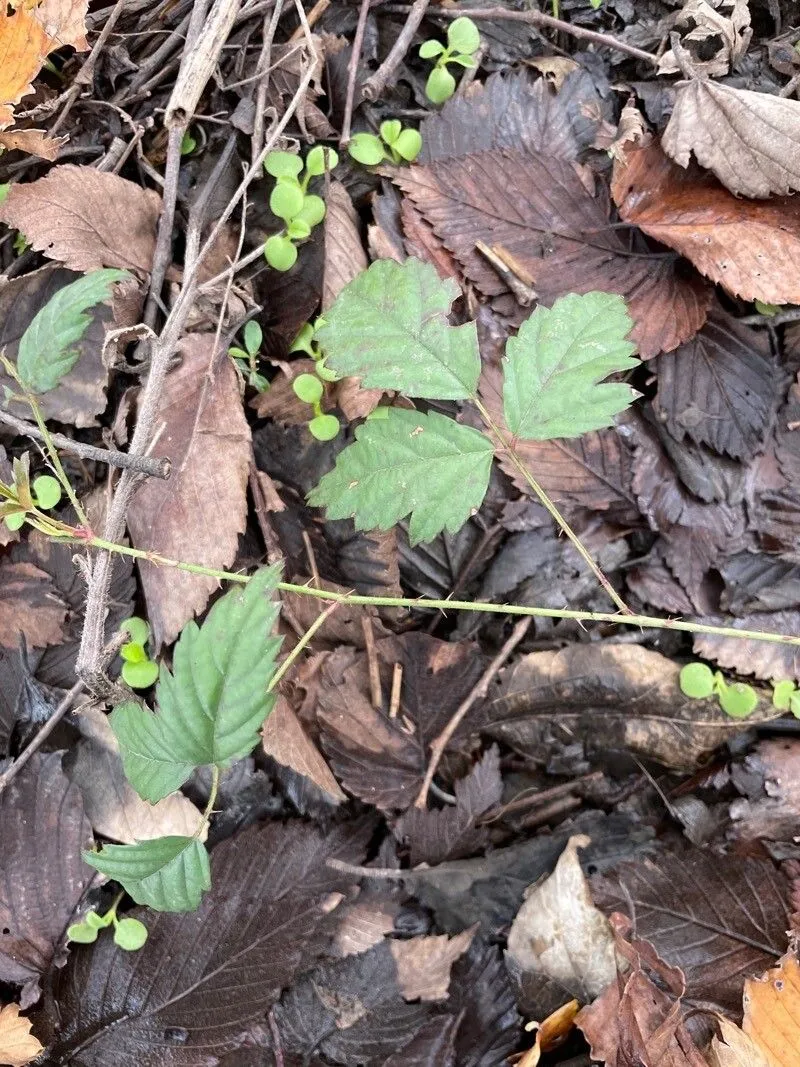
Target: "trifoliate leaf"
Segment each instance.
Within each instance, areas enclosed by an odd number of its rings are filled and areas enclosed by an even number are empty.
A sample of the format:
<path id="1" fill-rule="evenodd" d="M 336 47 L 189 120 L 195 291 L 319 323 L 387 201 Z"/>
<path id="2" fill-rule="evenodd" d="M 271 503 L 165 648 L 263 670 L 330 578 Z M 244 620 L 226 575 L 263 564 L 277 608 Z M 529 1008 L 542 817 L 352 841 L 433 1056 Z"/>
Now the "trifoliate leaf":
<path id="1" fill-rule="evenodd" d="M 126 271 L 106 269 L 92 272 L 59 290 L 35 316 L 20 340 L 17 361 L 17 371 L 24 386 L 35 393 L 42 393 L 55 388 L 75 364 L 80 353 L 75 347 L 92 320 L 86 311 L 108 298 L 113 284 L 129 277 Z"/>
<path id="2" fill-rule="evenodd" d="M 557 300 L 551 309 L 540 307 L 522 325 L 517 336 L 508 341 L 505 360 L 504 407 L 506 422 L 512 433 L 519 438 L 537 440 L 574 437 L 612 425 L 615 416 L 629 405 L 635 396 L 630 387 L 622 383 L 597 384 L 610 374 L 626 370 L 639 364 L 632 356 L 636 346 L 625 339 L 632 326 L 624 301 L 619 295 L 593 292 L 583 295 L 572 294 Z"/>
<path id="3" fill-rule="evenodd" d="M 476 326 L 471 322 L 454 328 L 446 321 L 451 305 L 461 291 L 453 279 L 441 280 L 433 266 L 411 258 L 400 264 L 392 260 L 378 260 L 343 289 L 333 306 L 325 314 L 325 322 L 316 335 L 325 352 L 328 365 L 341 375 L 360 377 L 364 387 L 398 390 L 408 396 L 435 399 L 466 399 L 475 395 L 480 367 Z"/>
<path id="4" fill-rule="evenodd" d="M 130 845 L 107 845 L 99 852 L 84 852 L 83 857 L 86 863 L 120 884 L 136 903 L 147 905 L 157 911 L 180 912 L 195 910 L 199 905 L 203 892 L 210 887 L 210 871 L 208 854 L 203 844 L 195 838 L 179 836 L 167 836 Z"/>
<path id="5" fill-rule="evenodd" d="M 201 629 L 193 620 L 184 628 L 173 652 L 173 672 L 162 667 L 156 692 L 157 715 L 131 701 L 115 708 L 109 720 L 119 744 L 126 776 L 141 797 L 153 804 L 178 789 L 197 766 L 210 765 L 225 766 L 230 760 L 247 755 L 257 743 L 259 729 L 273 705 L 275 696 L 266 692 L 281 640 L 269 635 L 280 609 L 271 598 L 280 574 L 278 566 L 258 571 L 246 586 L 234 587 L 214 605 Z"/>
<path id="6" fill-rule="evenodd" d="M 684 695 L 692 699 L 704 699 L 710 697 L 714 692 L 714 674 L 706 664 L 698 663 L 691 663 L 686 665 L 680 670 L 679 681 L 680 688 Z"/>
<path id="7" fill-rule="evenodd" d="M 409 538 L 413 544 L 431 539 L 445 528 L 454 533 L 466 522 L 472 510 L 480 506 L 487 489 L 493 453 L 492 444 L 483 434 L 437 413 L 426 414 L 394 407 L 386 419 L 366 421 L 356 432 L 356 441 L 339 455 L 334 470 L 325 476 L 308 497 L 311 505 L 326 505 L 329 519 L 354 517 L 358 529 L 388 529 L 410 513 Z"/>

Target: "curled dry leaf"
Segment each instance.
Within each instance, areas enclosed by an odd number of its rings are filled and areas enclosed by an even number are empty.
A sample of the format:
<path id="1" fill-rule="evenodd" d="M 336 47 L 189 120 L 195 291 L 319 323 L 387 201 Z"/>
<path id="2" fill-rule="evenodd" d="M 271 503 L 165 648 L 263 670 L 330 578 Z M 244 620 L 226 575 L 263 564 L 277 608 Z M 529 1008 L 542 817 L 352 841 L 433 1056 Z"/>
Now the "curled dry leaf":
<path id="1" fill-rule="evenodd" d="M 710 1063 L 711 1067 L 774 1067 L 758 1044 L 731 1021 L 723 1016 L 717 1016 L 716 1021 L 721 1034 L 713 1037 L 709 1051 Z"/>
<path id="2" fill-rule="evenodd" d="M 581 1001 L 593 1000 L 616 976 L 614 938 L 607 918 L 595 907 L 576 852 L 591 842 L 585 834 L 570 837 L 552 875 L 526 890 L 525 900 L 515 918 L 508 936 L 508 954 L 521 971 L 543 973 L 557 981 Z"/>
<path id="3" fill-rule="evenodd" d="M 171 458 L 173 470 L 168 481 L 149 479 L 137 493 L 128 512 L 128 528 L 135 546 L 218 570 L 232 564 L 240 533 L 244 530 L 247 512 L 247 481 L 251 450 L 250 430 L 243 412 L 236 374 L 230 359 L 215 357 L 216 336 L 208 333 L 185 337 L 179 349 L 183 357 L 181 365 L 167 376 L 160 400 L 156 423 L 166 426 L 153 453 Z M 201 611 L 220 582 L 215 579 L 173 570 L 166 581 L 163 570 L 151 564 L 142 563 L 140 571 L 148 609 L 147 615 L 157 644 L 172 642 L 188 620 Z"/>
<path id="4" fill-rule="evenodd" d="M 0 221 L 22 232 L 32 247 L 74 271 L 87 272 L 105 267 L 135 270 L 145 274 L 151 267 L 162 200 L 158 195 L 114 174 L 87 167 L 66 164 L 52 169 L 45 177 L 29 183 L 13 185 L 6 200 L 0 206 Z"/>
<path id="5" fill-rule="evenodd" d="M 469 949 L 478 927 L 474 926 L 451 938 L 446 935 L 425 936 L 402 940 L 390 940 L 390 950 L 397 969 L 397 982 L 405 1000 L 438 1001 L 447 999 L 450 982 L 450 975 L 452 964 Z"/>
<path id="6" fill-rule="evenodd" d="M 31 1032 L 32 1022 L 20 1015 L 20 1005 L 12 1003 L 8 1005 L 0 1005 L 0 1062 L 6 1067 L 23 1067 L 34 1060 L 45 1048 Z"/>
<path id="7" fill-rule="evenodd" d="M 710 80 L 698 78 L 678 87 L 671 117 L 662 138 L 664 151 L 683 167 L 687 167 L 692 153 L 700 165 L 712 171 L 732 193 L 749 197 L 767 197 L 774 194 L 783 195 L 800 188 L 800 101 L 771 94 L 739 89 Z"/>
<path id="8" fill-rule="evenodd" d="M 279 695 L 276 704 L 262 728 L 262 743 L 265 754 L 273 758 L 277 762 L 310 779 L 335 805 L 347 799 L 317 747 L 308 735 L 290 703 L 283 695 Z"/>
<path id="9" fill-rule="evenodd" d="M 638 226 L 647 234 L 684 255 L 701 272 L 736 296 L 777 304 L 800 304 L 800 276 L 785 269 L 785 264 L 800 259 L 800 201 L 795 197 L 774 198 L 766 202 L 742 201 L 713 178 L 692 164 L 685 170 L 671 162 L 655 139 L 649 146 L 627 151 L 625 162 L 615 162 L 611 191 L 622 219 Z"/>
<path id="10" fill-rule="evenodd" d="M 732 63 L 739 59 L 746 51 L 752 36 L 750 13 L 747 0 L 686 0 L 681 10 L 675 17 L 676 26 L 689 28 L 682 36 L 683 51 L 689 50 L 690 58 L 686 57 L 694 73 L 703 74 L 709 77 L 727 74 Z M 659 59 L 657 71 L 661 74 L 677 74 L 683 71 L 672 50 L 668 49 Z M 693 45 L 697 45 L 696 54 L 691 51 Z M 716 47 L 715 55 L 708 55 Z"/>

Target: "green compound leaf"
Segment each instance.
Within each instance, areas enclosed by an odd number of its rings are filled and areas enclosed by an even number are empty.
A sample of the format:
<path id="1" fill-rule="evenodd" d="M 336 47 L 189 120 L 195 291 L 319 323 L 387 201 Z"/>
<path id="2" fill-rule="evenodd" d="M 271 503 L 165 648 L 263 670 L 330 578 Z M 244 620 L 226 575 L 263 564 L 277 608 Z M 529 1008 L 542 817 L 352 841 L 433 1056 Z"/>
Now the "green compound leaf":
<path id="1" fill-rule="evenodd" d="M 424 414 L 394 407 L 385 419 L 369 420 L 356 430 L 356 441 L 339 455 L 334 470 L 324 477 L 308 498 L 311 505 L 326 505 L 328 517 L 334 519 L 354 516 L 357 529 L 388 529 L 410 513 L 409 537 L 412 544 L 432 539 L 445 528 L 454 533 L 466 522 L 472 510 L 480 506 L 487 489 L 493 453 L 492 444 L 483 434 L 437 413 Z"/>
<path id="2" fill-rule="evenodd" d="M 105 269 L 92 272 L 59 290 L 35 316 L 20 340 L 17 361 L 17 370 L 24 387 L 35 393 L 43 393 L 55 388 L 76 363 L 80 353 L 75 347 L 92 320 L 86 311 L 108 298 L 113 284 L 129 277 L 127 272 L 114 269 Z"/>
<path id="3" fill-rule="evenodd" d="M 681 669 L 679 677 L 679 685 L 684 695 L 692 699 L 706 699 L 714 694 L 714 675 L 712 671 L 707 665 L 700 663 L 691 663 L 686 665 Z"/>
<path id="4" fill-rule="evenodd" d="M 738 682 L 724 688 L 719 694 L 719 700 L 721 708 L 728 716 L 738 719 L 746 718 L 754 711 L 758 704 L 758 698 L 754 689 L 745 683 Z"/>
<path id="5" fill-rule="evenodd" d="M 626 383 L 597 384 L 609 375 L 636 367 L 639 361 L 631 357 L 636 347 L 625 339 L 632 326 L 624 301 L 619 295 L 593 292 L 583 295 L 571 294 L 555 302 L 551 309 L 539 308 L 522 325 L 517 336 L 509 340 L 506 349 L 504 387 L 504 408 L 507 425 L 514 435 L 523 439 L 540 440 L 577 437 L 587 432 L 612 425 L 615 416 L 632 402 L 635 394 Z"/>
<path id="6" fill-rule="evenodd" d="M 325 352 L 328 365 L 340 375 L 361 377 L 363 387 L 397 390 L 408 396 L 433 399 L 467 399 L 475 395 L 480 368 L 477 333 L 474 321 L 454 328 L 446 320 L 451 306 L 461 290 L 453 279 L 442 280 L 432 265 L 410 258 L 401 265 L 392 260 L 378 260 L 344 288 L 334 304 L 325 314 L 325 322 L 316 335 Z"/>
<path id="7" fill-rule="evenodd" d="M 130 845 L 107 845 L 99 852 L 83 852 L 85 862 L 103 874 L 119 883 L 136 903 L 146 905 L 158 911 L 177 912 L 193 911 L 198 907 L 203 893 L 210 887 L 210 870 L 208 854 L 203 844 L 195 838 L 179 836 L 167 836 Z"/>
<path id="8" fill-rule="evenodd" d="M 133 701 L 116 706 L 109 720 L 119 744 L 126 777 L 142 798 L 154 804 L 179 788 L 197 766 L 209 765 L 225 766 L 230 760 L 248 755 L 258 741 L 258 731 L 273 706 L 275 697 L 267 691 L 281 639 L 268 636 L 278 615 L 278 606 L 271 598 L 281 573 L 278 566 L 257 571 L 248 584 L 231 590 L 214 605 L 201 629 L 193 620 L 184 628 L 174 650 L 172 672 L 162 667 L 156 692 L 157 715 Z"/>

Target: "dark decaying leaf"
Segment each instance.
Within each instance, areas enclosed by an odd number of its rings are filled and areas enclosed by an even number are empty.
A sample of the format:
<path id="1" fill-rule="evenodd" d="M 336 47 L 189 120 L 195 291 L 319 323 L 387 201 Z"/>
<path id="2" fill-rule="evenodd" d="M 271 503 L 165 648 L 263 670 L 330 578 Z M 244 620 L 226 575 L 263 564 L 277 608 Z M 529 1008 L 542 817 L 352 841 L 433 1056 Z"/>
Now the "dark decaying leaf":
<path id="1" fill-rule="evenodd" d="M 61 768 L 61 753 L 36 754 L 0 796 L 0 980 L 24 985 L 21 1001 L 24 1008 L 39 999 L 38 980 L 49 968 L 63 965 L 65 957 L 55 954 L 64 941 L 66 929 L 84 893 L 93 879 L 94 873 L 81 859 L 81 850 L 92 844 L 91 828 L 85 816 L 79 788 L 68 781 Z"/>
<path id="2" fill-rule="evenodd" d="M 724 715 L 716 700 L 693 700 L 683 696 L 678 683 L 679 665 L 658 653 L 639 645 L 574 645 L 557 652 L 541 652 L 525 655 L 502 676 L 502 693 L 485 707 L 485 730 L 526 755 L 541 754 L 543 741 L 553 724 L 568 728 L 571 739 L 582 742 L 588 755 L 611 751 L 626 751 L 676 769 L 689 771 L 705 760 L 713 750 L 754 721 L 767 721 L 781 714 L 772 706 L 769 693 L 761 692 L 759 704 L 747 724 Z"/>
<path id="3" fill-rule="evenodd" d="M 412 1039 L 406 1044 L 392 1053 L 383 1063 L 383 1067 L 454 1067 L 455 1061 L 454 1036 L 458 1020 L 452 1015 L 436 1016 L 419 1029 Z"/>
<path id="4" fill-rule="evenodd" d="M 788 925 L 788 883 L 770 861 L 716 854 L 710 850 L 688 849 L 683 853 L 675 853 L 620 866 L 615 872 L 594 876 L 591 885 L 595 901 L 606 913 L 621 912 L 635 921 L 637 936 L 650 943 L 662 959 L 685 973 L 687 998 L 714 1006 L 722 1012 L 741 1013 L 743 979 L 760 973 L 784 952 Z"/>
<path id="5" fill-rule="evenodd" d="M 416 632 L 401 639 L 380 642 L 377 647 L 383 671 L 383 694 L 388 697 L 392 662 L 401 662 L 403 666 L 400 712 L 394 719 L 371 705 L 366 656 L 344 648 L 332 654 L 323 666 L 319 705 L 319 719 L 322 732 L 323 748 L 340 783 L 348 791 L 383 810 L 404 810 L 412 803 L 420 787 L 429 757 L 430 742 L 439 734 L 482 673 L 482 659 L 470 642 L 448 643 Z M 473 721 L 468 717 L 458 734 L 462 737 Z"/>
<path id="6" fill-rule="evenodd" d="M 673 352 L 659 357 L 657 365 L 658 393 L 654 405 L 657 415 L 679 442 L 687 435 L 695 442 L 709 445 L 718 452 L 749 459 L 761 447 L 778 398 L 780 380 L 770 354 L 768 339 L 763 332 L 747 328 L 720 309 L 713 308 L 705 325 L 696 336 Z"/>
<path id="7" fill-rule="evenodd" d="M 770 612 L 793 608 L 800 602 L 800 564 L 764 553 L 744 552 L 732 556 L 725 560 L 720 569 L 725 586 L 720 605 L 726 610 L 738 615 L 762 611 Z"/>
<path id="8" fill-rule="evenodd" d="M 363 827 L 340 828 L 324 834 L 304 823 L 273 823 L 243 832 L 213 850 L 212 887 L 196 912 L 182 915 L 158 914 L 142 909 L 135 912 L 149 927 L 148 941 L 138 953 L 123 952 L 107 937 L 88 947 L 75 950 L 55 989 L 55 1001 L 42 1023 L 50 1029 L 52 1063 L 85 1067 L 106 1067 L 111 1062 L 127 1067 L 149 1062 L 165 1067 L 195 1067 L 236 1047 L 299 971 L 312 965 L 329 932 L 324 903 L 330 893 L 347 888 L 348 880 L 325 865 L 330 857 L 359 862 L 365 842 Z"/>
<path id="9" fill-rule="evenodd" d="M 250 459 L 250 430 L 243 413 L 236 373 L 228 357 L 215 355 L 216 339 L 211 333 L 188 336 L 179 346 L 184 362 L 168 375 L 162 392 L 157 419 L 167 427 L 156 445 L 155 454 L 171 458 L 173 468 L 169 480 L 149 479 L 136 494 L 128 514 L 128 527 L 135 545 L 175 559 L 182 559 L 211 568 L 225 568 L 234 561 L 239 535 L 244 529 L 247 511 L 247 478 Z M 173 641 L 187 621 L 204 609 L 211 593 L 219 586 L 218 580 L 173 570 L 166 582 L 162 569 L 143 562 L 140 569 L 148 611 L 147 615 L 157 645 Z"/>
<path id="10" fill-rule="evenodd" d="M 19 700 L 24 686 L 26 668 L 21 648 L 5 648 L 0 645 L 0 756 L 7 755 L 8 743 L 17 720 Z M 37 653 L 29 653 L 28 661 L 38 657 Z"/>
<path id="11" fill-rule="evenodd" d="M 500 1067 L 508 1062 L 508 1058 L 519 1042 L 521 1021 L 516 1008 L 514 992 L 499 949 L 477 938 L 466 954 L 454 964 L 451 976 L 451 987 L 448 1011 L 464 1013 L 456 1038 L 457 1060 L 459 1067 Z"/>
<path id="12" fill-rule="evenodd" d="M 795 554 L 800 532 L 800 435 L 798 420 L 800 407 L 793 399 L 794 386 L 789 401 L 779 412 L 774 437 L 774 453 L 768 453 L 756 469 L 755 486 L 751 508 L 751 525 L 762 537 L 769 548 L 786 548 L 790 554 Z"/>
<path id="13" fill-rule="evenodd" d="M 456 782 L 454 786 L 456 804 L 438 809 L 420 809 L 412 806 L 395 824 L 394 833 L 398 840 L 409 842 L 409 861 L 412 867 L 424 862 L 433 865 L 448 860 L 459 859 L 475 853 L 487 840 L 486 835 L 479 830 L 477 823 L 480 816 L 499 803 L 502 793 L 499 750 L 494 745 L 466 777 Z"/>
<path id="14" fill-rule="evenodd" d="M 508 291 L 503 280 L 475 248 L 476 241 L 502 246 L 529 272 L 542 304 L 549 306 L 561 295 L 601 290 L 625 296 L 635 325 L 631 335 L 644 359 L 672 350 L 692 336 L 705 320 L 711 290 L 695 276 L 681 274 L 674 259 L 630 255 L 626 238 L 610 224 L 609 206 L 604 194 L 591 194 L 572 163 L 548 154 L 533 155 L 515 148 L 495 150 L 410 168 L 394 175 L 394 180 L 433 226 L 435 233 L 458 259 L 468 279 L 486 296 L 497 296 Z"/>
<path id="15" fill-rule="evenodd" d="M 347 190 L 340 182 L 332 181 L 327 192 L 324 228 L 325 242 L 323 288 L 321 310 L 325 311 L 335 300 L 341 290 L 359 273 L 367 268 L 368 263 L 359 232 L 358 218 Z"/>
<path id="16" fill-rule="evenodd" d="M 0 645 L 8 649 L 18 649 L 21 634 L 29 647 L 38 648 L 58 643 L 62 637 L 62 623 L 66 614 L 66 607 L 54 588 L 49 576 L 42 569 L 27 562 L 12 563 L 6 556 L 0 563 Z"/>
<path id="17" fill-rule="evenodd" d="M 695 653 L 725 668 L 764 680 L 793 679 L 800 682 L 800 649 L 796 645 L 739 639 L 711 634 L 696 634 L 693 643 Z M 712 617 L 702 620 L 715 625 L 728 625 L 735 628 L 771 632 L 796 637 L 800 631 L 800 610 L 752 613 L 733 620 Z"/>
<path id="18" fill-rule="evenodd" d="M 730 805 L 731 827 L 729 833 L 735 839 L 747 840 L 794 841 L 800 819 L 800 741 L 792 738 L 775 738 L 761 740 L 756 748 L 746 756 L 741 767 L 735 765 L 732 771 L 733 783 L 745 794 Z"/>

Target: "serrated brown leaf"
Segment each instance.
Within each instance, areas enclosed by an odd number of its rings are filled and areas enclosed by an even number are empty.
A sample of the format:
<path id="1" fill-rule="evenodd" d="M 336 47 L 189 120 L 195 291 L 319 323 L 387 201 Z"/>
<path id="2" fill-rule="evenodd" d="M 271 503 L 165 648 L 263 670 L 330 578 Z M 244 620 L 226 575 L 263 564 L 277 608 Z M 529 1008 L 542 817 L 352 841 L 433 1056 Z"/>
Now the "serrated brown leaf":
<path id="1" fill-rule="evenodd" d="M 677 88 L 672 115 L 662 137 L 664 151 L 683 167 L 687 167 L 692 153 L 700 165 L 710 170 L 732 193 L 749 197 L 764 198 L 774 194 L 783 195 L 800 188 L 800 102 L 789 98 L 737 88 L 704 78 L 695 78 Z"/>
<path id="2" fill-rule="evenodd" d="M 716 307 L 711 309 L 705 325 L 693 338 L 673 352 L 660 356 L 657 362 L 658 393 L 654 403 L 655 413 L 679 442 L 687 435 L 694 441 L 734 457 L 750 458 L 763 447 L 764 439 L 778 401 L 780 380 L 765 334 L 742 325 L 733 317 Z"/>
<path id="3" fill-rule="evenodd" d="M 680 666 L 657 652 L 637 646 L 606 644 L 602 646 L 573 645 L 561 651 L 529 653 L 503 674 L 501 693 L 487 705 L 482 730 L 502 740 L 527 756 L 541 751 L 547 731 L 555 722 L 568 729 L 571 740 L 583 742 L 588 757 L 607 751 L 627 751 L 678 770 L 690 771 L 706 760 L 714 749 L 755 721 L 768 721 L 781 714 L 771 705 L 770 694 L 762 691 L 758 708 L 747 722 L 734 720 L 724 714 L 715 700 L 691 700 L 682 694 L 678 679 Z"/>
<path id="4" fill-rule="evenodd" d="M 24 636 L 29 647 L 38 648 L 58 643 L 62 636 L 62 624 L 66 615 L 66 606 L 58 596 L 47 573 L 28 562 L 12 563 L 6 557 L 0 563 L 0 645 L 15 650 L 19 647 L 20 635 Z"/>
<path id="5" fill-rule="evenodd" d="M 165 378 L 156 421 L 166 426 L 154 449 L 154 455 L 170 457 L 173 469 L 169 480 L 149 479 L 135 496 L 128 513 L 128 526 L 134 546 L 218 570 L 231 565 L 235 556 L 239 536 L 245 526 L 247 511 L 247 482 L 251 451 L 250 429 L 245 419 L 235 370 L 226 355 L 215 355 L 216 337 L 210 333 L 187 336 L 178 347 L 184 361 Z M 187 621 L 203 609 L 219 581 L 174 570 L 166 581 L 163 569 L 142 562 L 140 569 L 148 611 L 148 617 L 157 645 L 173 641 Z"/>
<path id="6" fill-rule="evenodd" d="M 637 936 L 650 943 L 662 959 L 685 973 L 687 997 L 732 1014 L 739 1010 L 743 979 L 759 974 L 784 951 L 788 926 L 788 883 L 770 861 L 716 854 L 710 850 L 694 849 L 621 865 L 613 872 L 591 878 L 593 900 L 607 914 L 618 911 L 635 919 Z"/>
<path id="7" fill-rule="evenodd" d="M 132 270 L 147 274 L 152 265 L 157 225 L 161 208 L 161 198 L 153 192 L 110 172 L 102 172 L 93 167 L 66 164 L 54 168 L 44 177 L 28 183 L 13 185 L 6 200 L 0 206 L 0 221 L 22 232 L 32 247 L 74 271 L 86 272 L 106 267 Z"/>
<path id="8" fill-rule="evenodd" d="M 719 569 L 726 587 L 720 601 L 722 609 L 738 615 L 762 611 L 773 611 L 794 608 L 800 601 L 800 564 L 766 553 L 745 551 L 729 557 Z"/>
<path id="9" fill-rule="evenodd" d="M 7 1067 L 23 1067 L 34 1060 L 45 1048 L 31 1032 L 31 1022 L 20 1015 L 20 1005 L 12 1003 L 7 1005 L 0 1005 L 0 1062 Z"/>
<path id="10" fill-rule="evenodd" d="M 366 655 L 344 648 L 332 654 L 322 666 L 318 708 L 323 748 L 339 781 L 346 790 L 382 810 L 404 810 L 412 804 L 421 785 L 429 757 L 429 746 L 482 674 L 482 660 L 471 642 L 447 643 L 417 632 L 377 644 L 383 677 L 383 692 L 388 695 L 391 675 L 390 665 L 398 660 L 403 666 L 400 713 L 394 718 L 371 705 Z M 474 717 L 468 716 L 457 736 L 468 730 Z"/>
<path id="11" fill-rule="evenodd" d="M 310 779 L 335 804 L 339 804 L 347 799 L 315 744 L 308 735 L 288 700 L 280 693 L 274 708 L 262 728 L 262 745 L 265 753 L 277 762 Z"/>
<path id="12" fill-rule="evenodd" d="M 448 997 L 452 964 L 468 950 L 477 930 L 476 925 L 451 938 L 445 935 L 422 936 L 404 940 L 390 940 L 390 950 L 397 969 L 397 981 L 403 997 L 409 1001 L 441 1001 Z"/>
<path id="13" fill-rule="evenodd" d="M 648 147 L 629 149 L 624 162 L 616 161 L 611 189 L 622 219 L 638 226 L 647 234 L 684 255 L 703 274 L 741 298 L 779 304 L 800 304 L 800 279 L 783 266 L 800 258 L 800 201 L 795 197 L 774 198 L 766 202 L 740 200 L 711 176 L 692 164 L 685 170 L 671 161 L 655 139 Z"/>
<path id="14" fill-rule="evenodd" d="M 794 645 L 720 636 L 715 634 L 695 634 L 692 647 L 697 655 L 716 663 L 720 666 L 744 675 L 750 675 L 765 680 L 793 679 L 800 682 L 800 648 Z M 754 630 L 796 636 L 800 631 L 800 610 L 752 613 L 735 619 L 725 619 L 713 616 L 701 620 L 714 625 L 726 625 L 738 629 Z"/>
<path id="15" fill-rule="evenodd" d="M 504 248 L 529 274 L 542 304 L 548 306 L 568 292 L 584 293 L 600 289 L 625 296 L 634 324 L 631 339 L 636 342 L 641 356 L 646 359 L 673 349 L 692 336 L 703 323 L 710 298 L 710 289 L 692 274 L 683 275 L 672 257 L 631 256 L 627 241 L 611 223 L 605 194 L 592 195 L 574 164 L 549 154 L 533 155 L 516 148 L 495 150 L 398 170 L 392 178 L 425 217 L 441 241 L 454 254 L 468 279 L 487 297 L 508 293 L 505 283 L 475 247 L 477 241 Z"/>
<path id="16" fill-rule="evenodd" d="M 212 855 L 212 887 L 196 912 L 179 915 L 137 909 L 132 913 L 147 924 L 150 937 L 139 952 L 124 952 L 103 936 L 94 945 L 73 949 L 68 967 L 57 981 L 53 1000 L 41 1018 L 53 1042 L 49 1051 L 53 1064 L 72 1064 L 79 1048 L 81 1067 L 133 1066 L 150 1060 L 166 1067 L 194 1067 L 234 1049 L 300 971 L 311 967 L 329 935 L 330 894 L 345 891 L 350 881 L 327 866 L 328 857 L 359 863 L 368 834 L 360 827 L 336 827 L 326 834 L 297 821 L 284 824 L 273 822 L 246 830 L 217 846 Z"/>
<path id="17" fill-rule="evenodd" d="M 81 850 L 92 845 L 91 829 L 84 813 L 80 792 L 62 773 L 60 752 L 45 755 L 36 754 L 0 796 L 0 980 L 24 984 L 21 1004 L 24 1009 L 39 998 L 38 980 L 50 967 L 63 965 L 63 957 L 53 957 L 63 940 L 68 923 L 95 874 L 81 859 Z"/>

